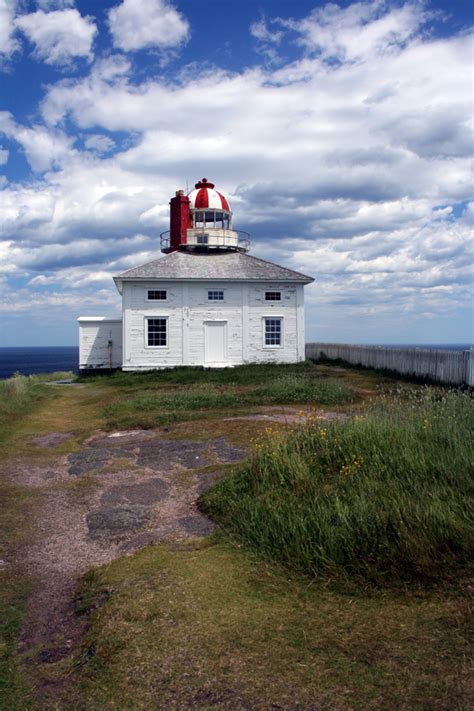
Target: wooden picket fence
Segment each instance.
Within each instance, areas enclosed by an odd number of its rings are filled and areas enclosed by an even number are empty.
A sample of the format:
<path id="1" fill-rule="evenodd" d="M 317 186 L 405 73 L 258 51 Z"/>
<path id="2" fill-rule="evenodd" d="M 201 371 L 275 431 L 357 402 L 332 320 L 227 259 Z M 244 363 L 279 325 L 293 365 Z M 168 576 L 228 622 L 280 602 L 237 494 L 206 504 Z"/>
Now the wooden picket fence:
<path id="1" fill-rule="evenodd" d="M 339 359 L 353 365 L 379 369 L 385 369 L 409 376 L 415 376 L 446 384 L 459 385 L 466 384 L 470 386 L 474 385 L 474 347 L 465 351 L 456 351 L 436 349 L 372 346 L 325 343 L 306 343 L 306 358 L 317 361 L 323 359 L 335 360 Z"/>

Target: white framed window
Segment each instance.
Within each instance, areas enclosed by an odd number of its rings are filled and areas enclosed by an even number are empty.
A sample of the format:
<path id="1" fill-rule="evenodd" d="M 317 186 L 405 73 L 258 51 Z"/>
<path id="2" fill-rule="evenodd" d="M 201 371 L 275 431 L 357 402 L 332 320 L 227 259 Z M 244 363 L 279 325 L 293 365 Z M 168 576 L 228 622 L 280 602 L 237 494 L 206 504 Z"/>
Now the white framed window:
<path id="1" fill-rule="evenodd" d="M 283 317 L 263 317 L 263 344 L 265 348 L 277 348 L 283 346 Z"/>
<path id="2" fill-rule="evenodd" d="M 159 289 L 153 289 L 151 290 L 147 290 L 147 300 L 150 301 L 166 301 L 167 299 L 167 290 Z"/>
<path id="3" fill-rule="evenodd" d="M 208 290 L 208 301 L 224 301 L 224 291 L 222 290 Z"/>
<path id="4" fill-rule="evenodd" d="M 196 243 L 199 245 L 204 245 L 208 244 L 208 240 L 209 236 L 208 233 L 198 233 L 196 237 Z"/>
<path id="5" fill-rule="evenodd" d="M 265 294 L 265 301 L 281 301 L 281 292 L 279 291 L 266 291 Z"/>
<path id="6" fill-rule="evenodd" d="M 145 345 L 149 348 L 168 348 L 168 317 L 147 317 L 145 320 Z"/>

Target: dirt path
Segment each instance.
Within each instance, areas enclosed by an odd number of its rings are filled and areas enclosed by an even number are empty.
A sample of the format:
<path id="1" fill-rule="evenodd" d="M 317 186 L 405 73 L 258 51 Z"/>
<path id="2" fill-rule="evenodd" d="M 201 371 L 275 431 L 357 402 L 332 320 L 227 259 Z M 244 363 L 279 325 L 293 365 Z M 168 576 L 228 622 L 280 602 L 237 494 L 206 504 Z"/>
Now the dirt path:
<path id="1" fill-rule="evenodd" d="M 51 432 L 32 439 L 34 446 L 50 450 L 46 465 L 32 464 L 31 459 L 18 459 L 3 467 L 3 474 L 12 482 L 35 490 L 37 495 L 30 542 L 19 550 L 13 563 L 18 571 L 32 576 L 34 582 L 18 650 L 28 668 L 28 676 L 35 688 L 35 700 L 40 704 L 54 692 L 54 685 L 64 684 L 64 679 L 51 679 L 47 666 L 70 656 L 84 635 L 86 622 L 75 613 L 74 598 L 79 578 L 90 569 L 154 543 L 183 540 L 210 534 L 215 526 L 197 510 L 196 502 L 200 493 L 219 477 L 223 465 L 241 460 L 246 456 L 246 451 L 221 438 L 198 441 L 165 438 L 166 432 L 135 431 L 127 433 L 96 433 L 86 441 L 79 451 L 58 457 L 54 450 L 72 435 Z"/>

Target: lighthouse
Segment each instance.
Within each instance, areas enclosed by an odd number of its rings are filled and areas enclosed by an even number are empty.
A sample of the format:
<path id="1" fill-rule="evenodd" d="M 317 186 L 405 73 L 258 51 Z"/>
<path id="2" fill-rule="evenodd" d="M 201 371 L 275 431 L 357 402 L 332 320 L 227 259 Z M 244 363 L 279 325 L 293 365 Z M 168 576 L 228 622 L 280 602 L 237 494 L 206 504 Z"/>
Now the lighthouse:
<path id="1" fill-rule="evenodd" d="M 249 254 L 250 235 L 234 228 L 232 212 L 228 198 L 205 178 L 201 178 L 189 195 L 178 189 L 170 200 L 170 229 L 160 235 L 161 257 L 114 276 L 114 281 L 122 299 L 122 318 L 79 317 L 80 371 L 118 367 L 126 371 L 144 371 L 180 366 L 228 367 L 254 362 L 295 363 L 305 358 L 304 319 L 304 286 L 313 281 L 312 277 Z"/>
<path id="2" fill-rule="evenodd" d="M 195 184 L 195 189 L 186 196 L 183 190 L 178 190 L 175 195 L 170 201 L 170 231 L 161 234 L 161 247 L 164 254 L 181 249 L 193 250 L 226 249 L 248 251 L 250 244 L 250 237 L 247 233 L 233 229 L 232 222 L 232 212 L 227 198 L 220 192 L 215 189 L 215 184 L 204 178 Z"/>

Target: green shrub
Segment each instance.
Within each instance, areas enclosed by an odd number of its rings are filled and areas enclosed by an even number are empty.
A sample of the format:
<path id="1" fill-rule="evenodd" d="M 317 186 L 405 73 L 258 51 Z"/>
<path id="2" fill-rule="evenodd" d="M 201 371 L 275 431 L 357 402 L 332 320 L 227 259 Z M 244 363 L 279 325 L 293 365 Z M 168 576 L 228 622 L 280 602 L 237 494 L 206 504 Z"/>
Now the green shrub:
<path id="1" fill-rule="evenodd" d="M 202 506 L 230 532 L 264 555 L 313 575 L 330 574 L 336 571 L 379 579 L 385 576 L 436 576 L 456 565 L 466 564 L 472 551 L 472 479 L 473 403 L 467 395 L 427 388 L 378 403 L 363 417 L 356 417 L 346 424 L 315 421 L 285 437 L 271 431 L 263 442 L 257 443 L 250 462 L 231 478 L 219 483 L 202 497 Z"/>

